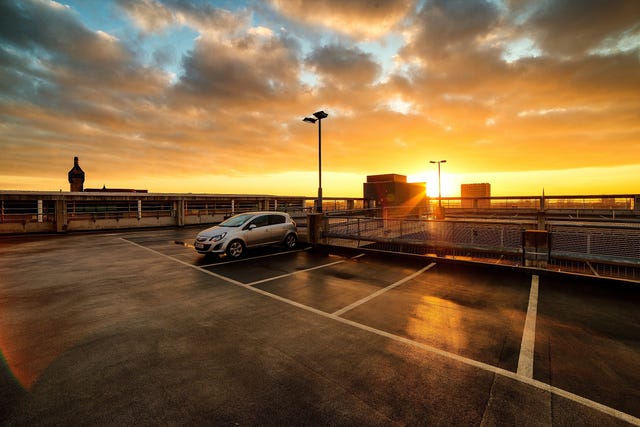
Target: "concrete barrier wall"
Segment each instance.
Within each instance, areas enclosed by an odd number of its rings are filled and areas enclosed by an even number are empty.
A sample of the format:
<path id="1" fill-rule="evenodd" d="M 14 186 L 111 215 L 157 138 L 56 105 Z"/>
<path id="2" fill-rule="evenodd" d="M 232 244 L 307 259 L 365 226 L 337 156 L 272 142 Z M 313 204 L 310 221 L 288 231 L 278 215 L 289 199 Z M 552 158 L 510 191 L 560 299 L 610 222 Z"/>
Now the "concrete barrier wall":
<path id="1" fill-rule="evenodd" d="M 294 213 L 305 213 L 308 198 L 292 196 L 244 195 L 167 194 L 163 193 L 71 192 L 38 192 L 0 191 L 0 234 L 14 234 L 104 230 L 134 228 L 215 224 L 236 213 L 261 210 L 278 210 Z"/>
<path id="2" fill-rule="evenodd" d="M 72 220 L 67 223 L 66 231 L 90 231 L 103 230 L 120 229 L 135 228 L 156 227 L 173 226 L 177 225 L 174 217 L 163 217 L 155 218 L 143 218 L 139 219 L 135 218 L 109 219 L 98 219 Z"/>
<path id="3" fill-rule="evenodd" d="M 19 221 L 21 222 L 0 223 L 0 234 L 46 233 L 51 233 L 56 231 L 55 224 L 54 222 L 43 222 L 41 223 L 35 222 Z"/>
<path id="4" fill-rule="evenodd" d="M 214 215 L 194 215 L 186 216 L 184 220 L 184 225 L 212 224 L 221 222 L 229 215 L 221 214 L 216 214 Z"/>

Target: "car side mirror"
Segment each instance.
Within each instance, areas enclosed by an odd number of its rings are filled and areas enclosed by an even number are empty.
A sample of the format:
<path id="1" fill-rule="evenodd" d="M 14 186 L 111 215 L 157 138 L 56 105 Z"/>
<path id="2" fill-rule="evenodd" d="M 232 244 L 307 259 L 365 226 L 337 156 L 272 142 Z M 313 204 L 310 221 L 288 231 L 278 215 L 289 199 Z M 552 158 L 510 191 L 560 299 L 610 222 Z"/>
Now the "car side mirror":
<path id="1" fill-rule="evenodd" d="M 258 227 L 257 226 L 256 224 L 250 224 L 248 227 L 249 230 L 252 230 Z"/>

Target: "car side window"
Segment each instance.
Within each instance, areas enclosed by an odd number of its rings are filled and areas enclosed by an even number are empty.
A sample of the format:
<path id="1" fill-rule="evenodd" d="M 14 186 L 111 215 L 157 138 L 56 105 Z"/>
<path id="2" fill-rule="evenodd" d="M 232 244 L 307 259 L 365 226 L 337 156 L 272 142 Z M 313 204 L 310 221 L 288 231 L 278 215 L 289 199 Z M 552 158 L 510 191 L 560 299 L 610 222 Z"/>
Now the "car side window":
<path id="1" fill-rule="evenodd" d="M 281 224 L 285 223 L 286 220 L 284 216 L 282 215 L 269 215 L 269 223 L 270 225 L 277 224 Z"/>
<path id="2" fill-rule="evenodd" d="M 267 215 L 263 215 L 255 218 L 249 223 L 249 227 L 250 225 L 254 225 L 257 227 L 262 227 L 268 225 L 268 217 Z"/>

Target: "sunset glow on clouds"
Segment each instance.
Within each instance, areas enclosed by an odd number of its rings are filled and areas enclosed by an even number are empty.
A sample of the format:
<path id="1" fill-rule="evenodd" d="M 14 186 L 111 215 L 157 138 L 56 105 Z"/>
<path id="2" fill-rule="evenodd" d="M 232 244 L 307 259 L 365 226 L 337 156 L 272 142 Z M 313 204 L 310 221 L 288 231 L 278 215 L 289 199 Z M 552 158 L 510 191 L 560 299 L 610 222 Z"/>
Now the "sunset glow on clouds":
<path id="1" fill-rule="evenodd" d="M 460 183 L 491 182 L 494 195 L 572 194 L 640 193 L 640 1 L 505 0 L 411 1 L 332 0 L 210 1 L 146 0 L 88 1 L 4 0 L 0 8 L 0 190 L 69 190 L 66 174 L 77 155 L 86 174 L 85 187 L 145 188 L 153 192 L 254 193 L 285 195 L 313 195 L 317 187 L 317 129 L 301 119 L 320 109 L 330 114 L 322 123 L 324 196 L 361 196 L 366 174 L 397 173 L 428 184 L 429 194 L 437 187 L 435 167 L 428 160 L 448 159 L 443 166 L 443 195 L 458 195 Z"/>

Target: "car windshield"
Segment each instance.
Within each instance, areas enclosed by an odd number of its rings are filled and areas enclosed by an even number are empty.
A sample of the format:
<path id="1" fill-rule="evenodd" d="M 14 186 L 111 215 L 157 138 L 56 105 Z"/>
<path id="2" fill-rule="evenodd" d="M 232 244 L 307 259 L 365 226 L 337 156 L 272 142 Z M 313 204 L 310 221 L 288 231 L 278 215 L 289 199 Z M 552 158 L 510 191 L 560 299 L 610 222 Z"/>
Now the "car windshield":
<path id="1" fill-rule="evenodd" d="M 248 220 L 255 215 L 251 214 L 240 214 L 226 220 L 219 224 L 219 226 L 228 227 L 238 227 L 242 225 Z"/>

